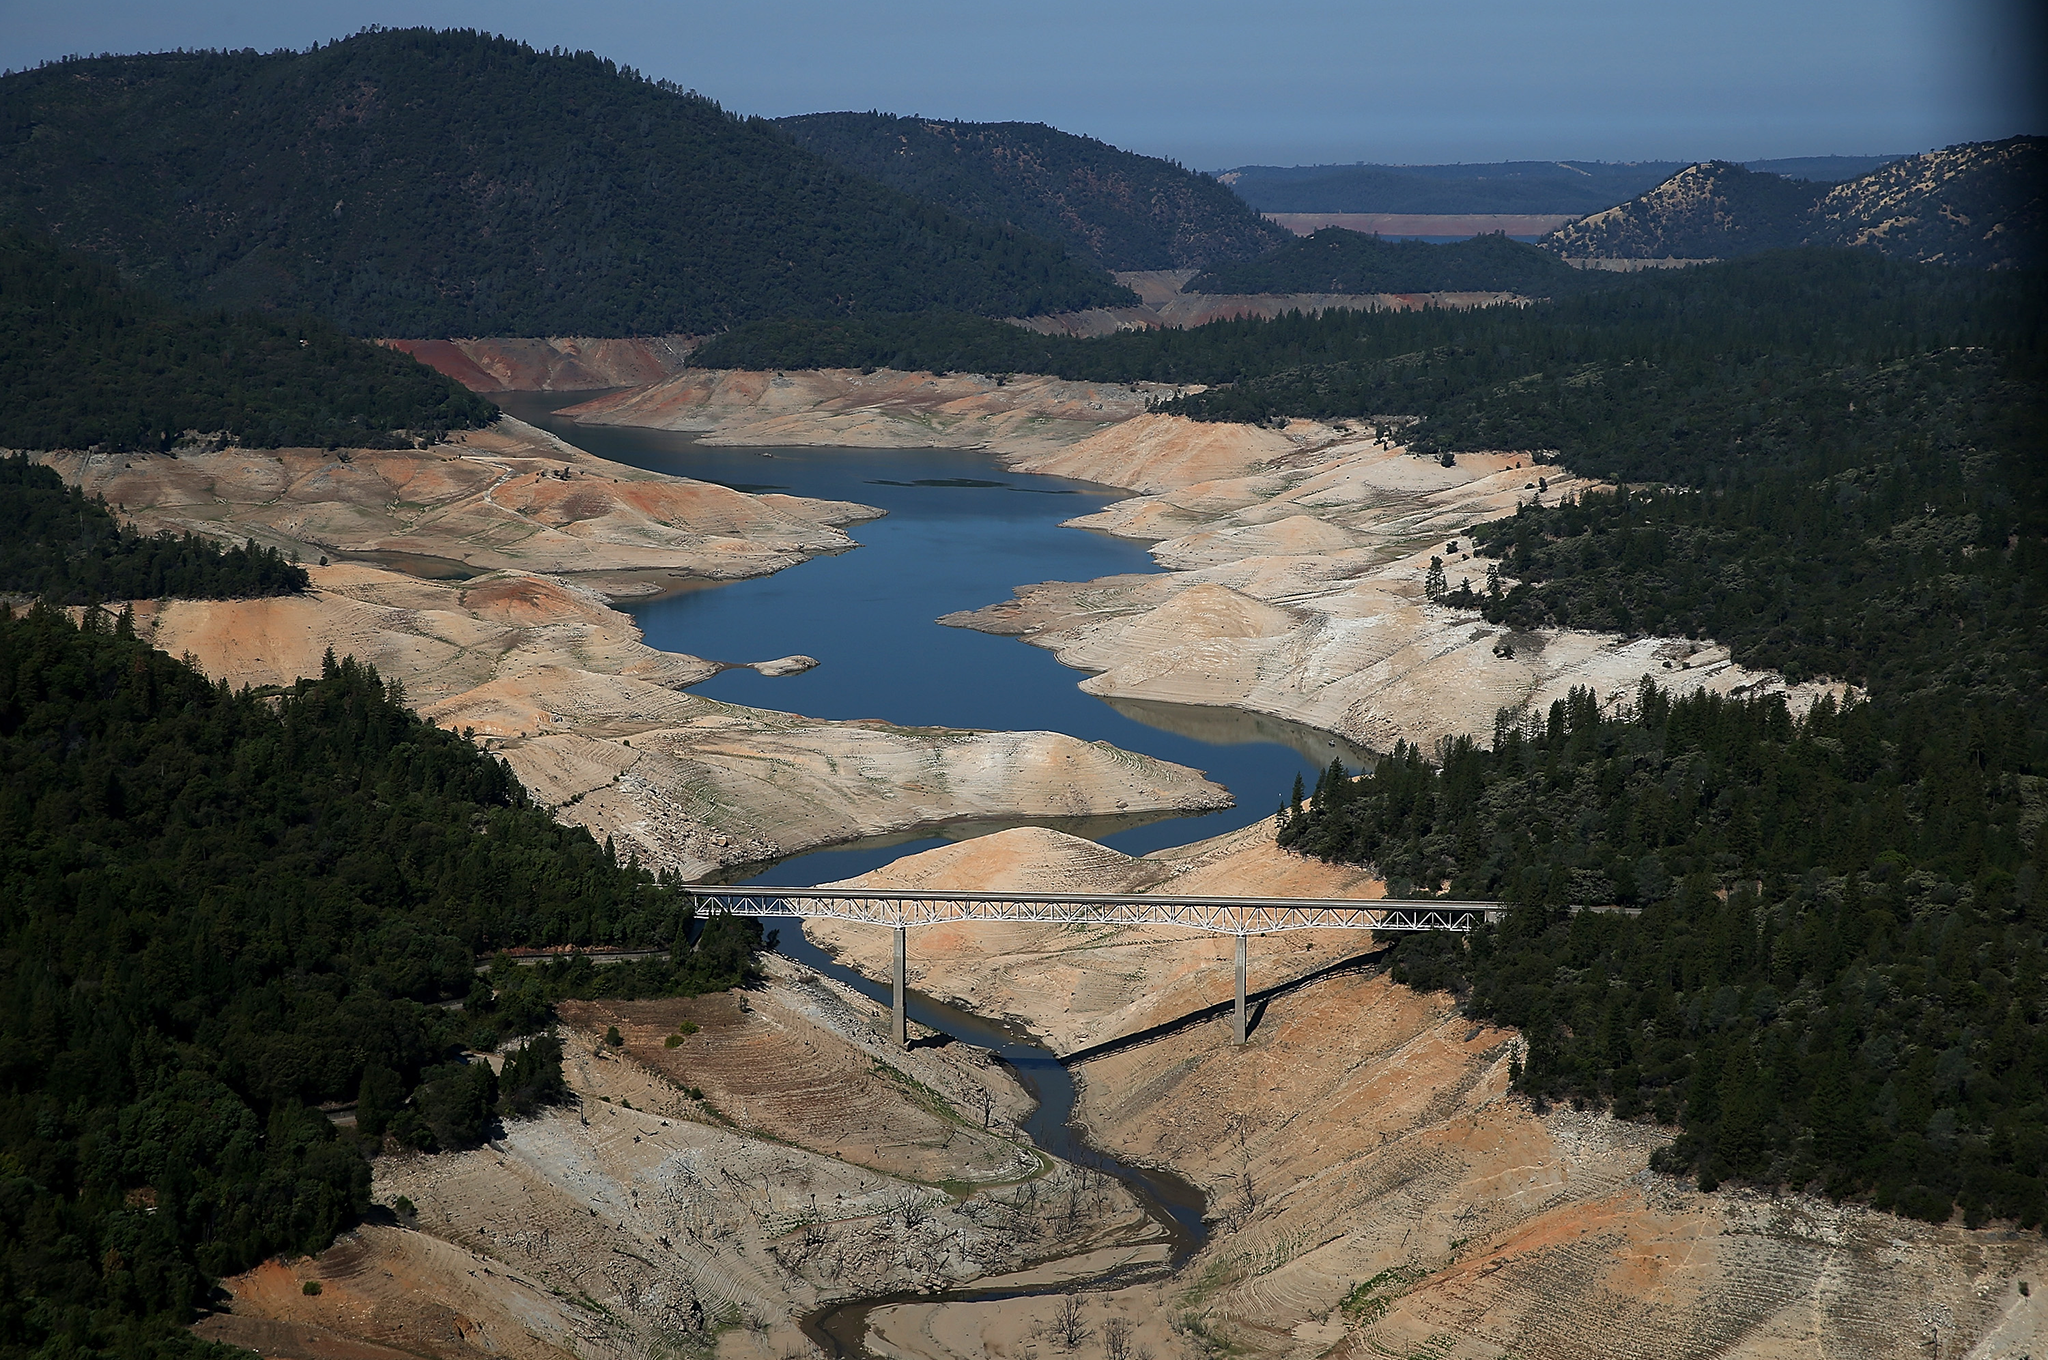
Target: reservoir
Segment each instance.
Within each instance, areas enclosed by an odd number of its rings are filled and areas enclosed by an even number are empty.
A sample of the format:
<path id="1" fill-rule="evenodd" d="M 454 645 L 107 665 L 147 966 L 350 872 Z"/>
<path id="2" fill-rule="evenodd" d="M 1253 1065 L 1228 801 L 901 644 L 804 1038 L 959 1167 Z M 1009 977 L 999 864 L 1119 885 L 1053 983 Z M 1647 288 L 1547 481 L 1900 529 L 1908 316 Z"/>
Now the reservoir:
<path id="1" fill-rule="evenodd" d="M 1269 815 L 1286 800 L 1297 774 L 1310 784 L 1334 757 L 1357 769 L 1369 757 L 1335 737 L 1286 721 L 1224 709 L 1100 700 L 1076 687 L 1085 676 L 1021 640 L 937 625 L 939 616 L 1007 600 L 1017 585 L 1157 571 L 1143 544 L 1061 525 L 1132 493 L 1087 483 L 1005 472 L 991 455 L 972 451 L 708 446 L 683 433 L 576 423 L 551 413 L 592 393 L 507 393 L 494 397 L 506 410 L 608 460 L 741 489 L 858 502 L 889 512 L 847 530 L 862 546 L 755 579 L 695 589 L 625 607 L 654 647 L 734 663 L 805 653 L 822 664 L 802 675 L 767 679 L 748 669 L 726 671 L 692 689 L 715 699 L 833 719 L 880 719 L 902 725 L 1057 731 L 1187 765 L 1230 789 L 1238 805 L 1226 811 L 1132 823 L 1062 826 L 1132 855 L 1221 834 Z M 805 854 L 767 869 L 749 881 L 782 885 L 812 884 L 850 876 L 944 841 L 900 836 Z M 978 824 L 945 829 L 956 838 L 1000 828 Z"/>
<path id="2" fill-rule="evenodd" d="M 1312 728 L 1223 709 L 1105 702 L 1078 689 L 1082 674 L 1018 639 L 941 626 L 938 617 L 1008 599 L 1014 586 L 1157 570 L 1142 544 L 1061 525 L 1130 494 L 1115 488 L 1004 471 L 992 456 L 970 451 L 708 446 L 677 432 L 577 424 L 552 413 L 592 394 L 501 394 L 504 409 L 594 454 L 628 465 L 756 491 L 860 502 L 889 512 L 847 530 L 862 546 L 755 579 L 693 589 L 625 607 L 652 646 L 721 661 L 746 662 L 805 653 L 821 665 L 798 676 L 768 678 L 746 669 L 726 671 L 692 688 L 715 699 L 836 719 L 878 718 L 897 724 L 1062 732 L 1190 766 L 1230 789 L 1238 805 L 1226 811 L 1129 823 L 1062 827 L 1134 855 L 1231 831 L 1268 815 L 1287 799 L 1297 775 L 1309 783 L 1334 757 L 1357 769 L 1368 755 Z M 1076 1091 L 1072 1075 L 1050 1052 L 1023 1036 L 913 990 L 907 998 L 911 1019 L 1000 1056 L 1039 1103 L 1024 1129 L 1036 1146 L 1074 1163 L 1097 1166 L 1125 1184 L 1150 1216 L 1175 1268 L 1206 1240 L 1203 1195 L 1176 1175 L 1125 1163 L 1089 1146 L 1072 1120 Z M 1046 1290 L 969 1284 L 937 1295 L 892 1295 L 827 1304 L 802 1320 L 805 1332 L 827 1356 L 865 1356 L 869 1314 L 896 1302 L 994 1299 Z M 912 833 L 803 854 L 754 872 L 748 882 L 798 887 L 853 876 L 944 841 Z M 838 963 L 802 934 L 799 922 L 781 920 L 779 952 L 886 1002 L 887 987 Z M 944 828 L 955 838 L 1001 828 L 979 824 Z"/>

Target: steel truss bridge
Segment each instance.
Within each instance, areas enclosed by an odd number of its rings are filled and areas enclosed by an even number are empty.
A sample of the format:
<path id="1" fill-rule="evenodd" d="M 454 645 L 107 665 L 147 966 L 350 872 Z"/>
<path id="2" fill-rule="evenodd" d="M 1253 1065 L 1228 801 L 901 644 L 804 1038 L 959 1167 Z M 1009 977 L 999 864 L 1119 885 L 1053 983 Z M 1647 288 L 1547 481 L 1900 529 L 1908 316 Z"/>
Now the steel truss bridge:
<path id="1" fill-rule="evenodd" d="M 848 921 L 893 929 L 894 1040 L 907 1046 L 906 973 L 908 931 L 911 927 L 966 922 L 1117 926 L 1166 925 L 1236 937 L 1236 1043 L 1246 1041 L 1246 978 L 1249 936 L 1305 929 L 1351 929 L 1382 932 L 1467 931 L 1503 911 L 1498 902 L 1475 902 L 1179 896 L 1164 894 L 1061 894 L 797 887 L 793 888 L 690 886 L 683 889 L 701 909 L 750 916 L 780 916 Z"/>

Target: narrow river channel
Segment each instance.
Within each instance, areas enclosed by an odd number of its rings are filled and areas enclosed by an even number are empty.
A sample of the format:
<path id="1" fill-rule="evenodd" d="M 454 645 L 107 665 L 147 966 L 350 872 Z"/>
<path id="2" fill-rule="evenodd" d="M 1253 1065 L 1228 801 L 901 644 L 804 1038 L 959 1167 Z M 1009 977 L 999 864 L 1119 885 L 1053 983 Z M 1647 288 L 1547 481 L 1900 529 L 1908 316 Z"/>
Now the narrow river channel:
<path id="1" fill-rule="evenodd" d="M 1268 814 L 1285 799 L 1297 774 L 1310 781 L 1334 757 L 1358 768 L 1367 754 L 1315 729 L 1223 709 L 1104 702 L 1077 689 L 1081 675 L 1016 639 L 937 625 L 938 616 L 1007 599 L 1016 585 L 1157 570 L 1142 545 L 1060 525 L 1129 494 L 1111 487 L 1005 472 L 990 455 L 966 451 L 715 447 L 674 432 L 577 424 L 552 413 L 592 393 L 497 395 L 505 410 L 613 461 L 736 488 L 859 502 L 887 510 L 887 517 L 849 529 L 861 547 L 757 579 L 684 592 L 628 608 L 652 646 L 720 660 L 753 661 L 802 652 L 822 663 L 804 675 L 769 679 L 747 670 L 728 671 L 694 688 L 717 699 L 829 718 L 879 718 L 900 724 L 1059 731 L 1191 766 L 1232 791 L 1238 806 L 1222 812 L 1075 828 L 1134 856 L 1233 830 Z M 911 1019 L 1006 1061 L 1039 1102 L 1025 1129 L 1039 1149 L 1105 1171 L 1131 1189 L 1158 1225 L 1177 1267 L 1205 1238 L 1202 1193 L 1173 1175 L 1125 1163 L 1087 1145 L 1072 1121 L 1076 1084 L 1058 1058 L 1031 1039 L 913 991 L 908 1002 Z M 946 841 L 912 834 L 814 851 L 763 869 L 748 882 L 803 887 L 852 876 Z M 830 1355 L 864 1356 L 868 1314 L 897 1302 L 994 1299 L 1049 1292 L 1045 1285 L 1012 1291 L 971 1285 L 941 1294 L 886 1296 L 830 1305 L 804 1320 L 805 1332 Z M 780 921 L 780 952 L 888 1004 L 887 986 L 835 962 L 791 921 Z M 995 830 L 998 826 L 946 828 L 955 837 Z"/>

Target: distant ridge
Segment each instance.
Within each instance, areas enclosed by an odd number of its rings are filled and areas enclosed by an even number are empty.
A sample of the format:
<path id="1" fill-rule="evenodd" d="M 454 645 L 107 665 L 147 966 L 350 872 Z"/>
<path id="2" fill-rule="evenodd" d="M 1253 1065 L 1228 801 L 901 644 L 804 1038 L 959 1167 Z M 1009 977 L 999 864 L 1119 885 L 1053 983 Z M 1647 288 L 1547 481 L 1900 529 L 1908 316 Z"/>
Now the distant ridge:
<path id="1" fill-rule="evenodd" d="M 1544 238 L 1543 245 L 1570 258 L 1729 258 L 1768 249 L 1804 244 L 1869 248 L 1898 259 L 1984 268 L 2035 266 L 2043 263 L 2043 138 L 2018 137 L 1996 142 L 1966 144 L 1903 159 L 1834 186 L 1791 181 L 1724 162 L 1709 162 L 1685 168 L 1634 200 L 1565 226 Z"/>
<path id="2" fill-rule="evenodd" d="M 1427 215 L 1536 214 L 1581 216 L 1617 205 L 1648 190 L 1689 164 L 1683 160 L 1616 163 L 1589 161 L 1520 161 L 1488 164 L 1402 165 L 1244 166 L 1217 176 L 1263 213 L 1367 213 Z M 1743 162 L 1746 169 L 1792 178 L 1832 183 L 1853 178 L 1894 160 L 1895 156 L 1821 156 Z"/>
<path id="3" fill-rule="evenodd" d="M 751 317 L 907 312 L 936 307 L 1000 316 L 1127 302 L 1128 293 L 1051 242 L 967 218 L 851 175 L 799 148 L 773 127 L 586 53 L 543 52 L 483 33 L 373 30 L 302 53 L 196 52 L 70 60 L 0 79 L 0 222 L 46 232 L 116 263 L 142 284 L 190 304 L 311 310 L 358 336 L 703 334 Z"/>
<path id="4" fill-rule="evenodd" d="M 1035 123 L 969 123 L 871 113 L 821 113 L 779 119 L 778 124 L 801 146 L 853 172 L 977 220 L 1005 224 L 1067 246 L 1076 255 L 1114 271 L 1196 268 L 1254 257 L 1287 239 L 1214 179 L 1167 162 Z"/>

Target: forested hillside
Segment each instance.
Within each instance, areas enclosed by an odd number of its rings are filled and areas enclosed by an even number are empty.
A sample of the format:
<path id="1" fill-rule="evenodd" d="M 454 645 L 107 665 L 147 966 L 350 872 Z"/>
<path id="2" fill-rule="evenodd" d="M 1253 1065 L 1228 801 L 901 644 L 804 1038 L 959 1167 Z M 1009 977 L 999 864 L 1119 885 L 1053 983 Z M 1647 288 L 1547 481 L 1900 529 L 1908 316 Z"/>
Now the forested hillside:
<path id="1" fill-rule="evenodd" d="M 1560 228 L 1543 239 L 1544 246 L 1571 257 L 1718 259 L 1801 245 L 1808 232 L 1808 218 L 1827 187 L 1748 169 L 1730 162 L 1713 161 L 1686 167 L 1633 200 Z"/>
<path id="2" fill-rule="evenodd" d="M 1973 1226 L 1993 1217 L 2039 1227 L 2048 1211 L 2048 1028 L 2043 1022 L 2048 853 L 2041 834 L 2044 743 L 1995 689 L 1896 705 L 1885 698 L 1793 716 L 1782 699 L 1667 698 L 1647 679 L 1625 712 L 1607 711 L 1583 689 L 1525 725 L 1504 719 L 1488 748 L 1462 738 L 1433 763 L 1404 748 L 1356 783 L 1329 775 L 1281 841 L 1309 852 L 1379 864 L 1402 891 L 1434 888 L 1525 903 L 1471 939 L 1420 937 L 1399 946 L 1396 979 L 1464 992 L 1470 1015 L 1521 1029 L 1527 1047 L 1517 1083 L 1535 1097 L 1611 1106 L 1616 1116 L 1683 1124 L 1684 1134 L 1657 1162 L 1710 1188 L 1726 1178 L 1870 1197 L 1879 1207 L 1939 1222 L 1960 1204 Z M 1640 906 L 1641 915 L 1568 913 L 1571 902 Z"/>
<path id="3" fill-rule="evenodd" d="M 2042 1221 L 2048 1209 L 2048 1050 L 2042 954 L 2048 915 L 2048 490 L 2048 367 L 2035 282 L 1803 252 L 1630 290 L 1628 316 L 1586 325 L 1611 296 L 1552 307 L 1546 355 L 1488 361 L 1485 330 L 1367 377 L 1274 377 L 1262 411 L 1420 411 L 1414 442 L 1429 451 L 1511 447 L 1637 486 L 1547 506 L 1537 494 L 1514 516 L 1469 531 L 1491 563 L 1480 580 L 1431 580 L 1438 602 L 1503 626 L 1503 646 L 1538 647 L 1551 626 L 1719 639 L 1743 664 L 1856 683 L 1862 694 L 1796 714 L 1780 699 L 1669 698 L 1648 678 L 1619 709 L 1585 692 L 1429 755 L 1405 748 L 1355 783 L 1332 771 L 1281 834 L 1285 845 L 1381 868 L 1395 894 L 1497 898 L 1519 905 L 1505 924 L 1472 938 L 1404 944 L 1401 977 L 1465 991 L 1471 1014 L 1522 1028 L 1529 1047 L 1522 1089 L 1684 1125 L 1662 1165 L 1697 1175 L 1859 1194 L 1905 1214 Z M 1640 916 L 1570 914 L 1573 903 L 1640 908 Z M 1857 271 L 1855 289 L 1815 287 L 1836 268 Z M 1707 307 L 1700 280 L 1736 282 Z"/>
<path id="4" fill-rule="evenodd" d="M 0 222 L 47 232 L 119 265 L 133 279 L 188 304 L 312 311 L 356 336 L 703 334 L 747 317 L 910 311 L 934 306 L 1004 316 L 1099 305 L 1129 297 L 1101 272 L 1068 259 L 1057 245 L 956 214 L 850 175 L 797 147 L 769 123 L 732 116 L 708 99 L 636 76 L 590 54 L 549 53 L 475 32 L 370 31 L 302 53 L 190 52 L 71 60 L 0 78 Z"/>
<path id="5" fill-rule="evenodd" d="M 189 435 L 229 438 L 252 447 L 410 447 L 416 438 L 438 439 L 451 429 L 480 428 L 498 416 L 493 404 L 401 353 L 355 340 L 312 318 L 185 310 L 122 282 L 114 268 L 24 233 L 0 234 L 0 447 L 38 450 L 103 448 L 109 451 L 166 450 Z"/>
<path id="6" fill-rule="evenodd" d="M 0 613 L 0 1356 L 205 1354 L 181 1327 L 212 1280 L 276 1254 L 317 1251 L 367 1207 L 370 1155 L 387 1132 L 418 1148 L 460 1146 L 559 1093 L 559 1048 L 543 1038 L 511 1052 L 502 1081 L 459 1053 L 542 1028 L 557 996 L 591 993 L 590 969 L 498 970 L 494 987 L 474 974 L 475 956 L 503 946 L 552 943 L 673 946 L 672 954 L 603 973 L 608 994 L 689 994 L 745 980 L 762 937 L 755 923 L 719 918 L 690 946 L 690 906 L 681 896 L 533 806 L 501 763 L 417 718 L 374 671 L 345 660 L 279 694 L 230 693 L 96 614 L 81 629 L 41 609 L 24 617 Z M 340 1132 L 314 1104 L 355 1099 L 356 1131 Z"/>
<path id="7" fill-rule="evenodd" d="M 1186 283 L 1183 292 L 1229 294 L 1292 293 L 1376 294 L 1381 293 L 1508 292 L 1528 297 L 1564 296 L 1623 281 L 1625 276 L 1575 269 L 1550 253 L 1499 234 L 1486 234 L 1456 244 L 1390 240 L 1331 226 L 1294 240 L 1256 260 L 1213 268 Z"/>
<path id="8" fill-rule="evenodd" d="M 777 120 L 799 145 L 856 174 L 980 221 L 1005 224 L 1066 246 L 1073 255 L 1112 270 L 1166 270 L 1250 259 L 1290 239 L 1215 180 L 1173 164 L 1039 124 L 957 122 L 869 113 L 820 113 Z"/>
<path id="9" fill-rule="evenodd" d="M 995 321 L 960 315 L 760 322 L 737 326 L 692 355 L 692 363 L 709 368 L 876 367 L 993 373 L 1029 372 L 1096 381 L 1152 381 L 1212 385 L 1165 408 L 1197 419 L 1259 422 L 1294 415 L 1338 420 L 1378 414 L 1423 417 L 1406 435 L 1421 449 L 1572 447 L 1582 469 L 1601 476 L 1676 476 L 1668 467 L 1727 447 L 1692 435 L 1695 424 L 1801 407 L 1779 395 L 1795 376 L 1961 344 L 2012 346 L 2025 334 L 2027 285 L 2013 278 L 1897 264 L 1864 252 L 1808 249 L 1681 271 L 1644 271 L 1605 289 L 1538 305 L 1410 312 L 1338 312 L 1079 338 L 1044 336 Z"/>

